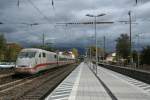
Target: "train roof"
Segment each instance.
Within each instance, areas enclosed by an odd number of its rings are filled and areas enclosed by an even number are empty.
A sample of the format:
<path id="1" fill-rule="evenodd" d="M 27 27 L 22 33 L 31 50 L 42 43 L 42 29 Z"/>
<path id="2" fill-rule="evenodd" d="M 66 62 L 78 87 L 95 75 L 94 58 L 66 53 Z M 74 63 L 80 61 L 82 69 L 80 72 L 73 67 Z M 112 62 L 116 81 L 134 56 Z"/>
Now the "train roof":
<path id="1" fill-rule="evenodd" d="M 42 52 L 40 51 L 49 53 L 53 54 L 57 54 L 54 52 L 52 52 L 41 49 L 35 48 L 26 48 L 21 50 L 22 52 L 25 51 L 23 52 L 28 51 L 33 51 Z"/>
<path id="2" fill-rule="evenodd" d="M 24 48 L 26 49 L 22 49 L 21 52 L 31 51 L 42 52 L 53 54 L 54 54 L 54 55 L 58 53 L 47 51 L 42 49 L 34 48 Z M 58 56 L 63 57 L 61 58 L 73 59 L 75 59 L 71 57 L 66 55 L 59 54 Z"/>

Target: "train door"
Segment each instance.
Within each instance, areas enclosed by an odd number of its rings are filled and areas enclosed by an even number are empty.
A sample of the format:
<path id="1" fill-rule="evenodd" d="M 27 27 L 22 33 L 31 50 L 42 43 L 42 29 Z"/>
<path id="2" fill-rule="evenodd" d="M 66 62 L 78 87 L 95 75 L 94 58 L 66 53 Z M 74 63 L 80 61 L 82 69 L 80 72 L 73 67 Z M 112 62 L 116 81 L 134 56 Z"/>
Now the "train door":
<path id="1" fill-rule="evenodd" d="M 44 52 L 42 52 L 42 63 L 46 63 L 47 61 L 46 53 Z"/>
<path id="2" fill-rule="evenodd" d="M 59 64 L 59 58 L 58 53 L 56 56 L 55 54 L 55 58 L 56 60 L 58 66 Z"/>
<path id="3" fill-rule="evenodd" d="M 36 61 L 37 59 L 37 64 L 41 64 L 42 63 L 41 60 L 41 56 L 42 58 L 41 53 L 40 51 L 38 55 L 37 54 L 37 58 Z"/>

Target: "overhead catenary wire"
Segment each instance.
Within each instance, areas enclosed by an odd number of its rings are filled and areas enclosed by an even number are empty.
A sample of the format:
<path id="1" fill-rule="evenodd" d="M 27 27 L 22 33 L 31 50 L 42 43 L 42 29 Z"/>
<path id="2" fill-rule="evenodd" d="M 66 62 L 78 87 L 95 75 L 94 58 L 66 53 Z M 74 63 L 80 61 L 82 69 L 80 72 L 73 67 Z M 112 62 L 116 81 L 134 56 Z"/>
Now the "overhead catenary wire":
<path id="1" fill-rule="evenodd" d="M 51 2 L 53 9 L 55 9 L 54 4 L 54 0 L 51 0 Z"/>
<path id="2" fill-rule="evenodd" d="M 19 8 L 20 4 L 20 0 L 17 0 L 17 5 Z"/>
<path id="3" fill-rule="evenodd" d="M 138 1 L 139 0 L 135 0 L 137 6 Z"/>
<path id="4" fill-rule="evenodd" d="M 45 20 L 49 21 L 49 18 L 36 6 L 31 0 L 27 0 L 37 11 L 40 15 L 42 15 Z"/>
<path id="5" fill-rule="evenodd" d="M 45 15 L 43 13 L 35 4 L 35 2 L 34 4 L 32 0 L 26 0 L 30 2 L 30 3 L 40 14 L 41 15 L 47 20 L 49 21 L 49 18 Z M 51 4 L 54 8 L 54 4 L 55 6 L 54 0 L 50 0 L 51 2 Z M 18 2 L 18 8 L 20 4 L 20 0 L 18 0 L 17 4 Z M 139 0 L 135 0 L 136 2 L 137 4 Z M 149 21 L 148 19 L 147 22 Z"/>

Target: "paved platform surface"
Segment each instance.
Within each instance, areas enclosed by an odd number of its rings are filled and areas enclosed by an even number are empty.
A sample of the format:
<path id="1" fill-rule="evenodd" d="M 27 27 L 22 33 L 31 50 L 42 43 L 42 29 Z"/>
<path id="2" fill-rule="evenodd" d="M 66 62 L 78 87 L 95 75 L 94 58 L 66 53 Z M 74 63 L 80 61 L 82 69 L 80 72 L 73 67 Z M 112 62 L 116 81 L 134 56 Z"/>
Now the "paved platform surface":
<path id="1" fill-rule="evenodd" d="M 90 70 L 86 64 L 82 63 L 65 79 L 46 99 L 47 100 L 111 100 L 111 99 L 103 87 L 98 80 L 94 75 L 91 70 Z"/>
<path id="2" fill-rule="evenodd" d="M 84 63 L 81 63 L 63 82 L 45 99 L 48 100 L 112 100 L 110 96 L 108 94 L 103 86 L 90 69 L 89 67 L 93 68 L 93 65 Z M 150 100 L 150 85 L 136 80 L 123 75 L 101 67 L 98 67 L 98 76 L 118 100 Z"/>
<path id="3" fill-rule="evenodd" d="M 139 87 L 139 85 L 149 88 L 148 87 L 150 88 L 150 85 L 147 84 L 136 80 L 128 77 L 126 76 L 113 71 L 100 67 L 98 67 L 98 77 L 100 77 L 100 78 L 107 86 L 115 96 L 116 96 L 118 100 L 150 100 L 150 91 L 148 91 L 142 87 Z M 137 84 L 134 84 L 135 83 Z"/>

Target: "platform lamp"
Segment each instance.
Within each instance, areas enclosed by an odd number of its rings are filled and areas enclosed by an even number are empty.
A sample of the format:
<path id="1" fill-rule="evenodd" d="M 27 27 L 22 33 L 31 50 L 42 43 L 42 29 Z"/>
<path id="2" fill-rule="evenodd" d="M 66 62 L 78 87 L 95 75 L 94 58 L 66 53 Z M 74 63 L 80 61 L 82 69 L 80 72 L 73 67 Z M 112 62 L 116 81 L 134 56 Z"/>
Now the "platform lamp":
<path id="1" fill-rule="evenodd" d="M 97 29 L 96 24 L 97 17 L 100 17 L 105 15 L 107 14 L 101 13 L 103 14 L 94 15 L 88 14 L 86 16 L 95 18 L 94 19 L 94 24 L 93 22 L 95 29 L 95 42 L 96 50 L 95 55 L 96 65 L 95 63 L 96 75 L 97 73 L 98 58 L 97 47 L 97 34 L 96 27 Z"/>

